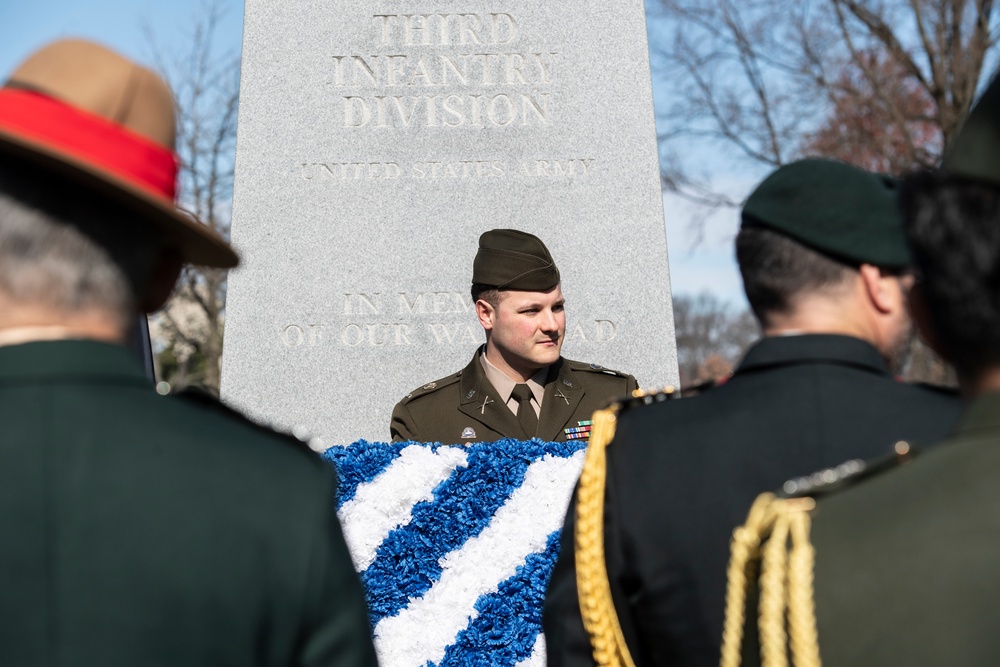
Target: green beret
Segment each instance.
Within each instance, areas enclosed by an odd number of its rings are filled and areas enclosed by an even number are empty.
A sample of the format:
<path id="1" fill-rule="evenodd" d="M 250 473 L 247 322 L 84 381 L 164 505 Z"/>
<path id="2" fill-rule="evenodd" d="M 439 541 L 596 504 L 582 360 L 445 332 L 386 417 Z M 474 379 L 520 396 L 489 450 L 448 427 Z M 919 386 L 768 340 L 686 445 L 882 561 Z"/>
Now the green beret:
<path id="1" fill-rule="evenodd" d="M 1000 184 L 1000 81 L 995 77 L 971 110 L 943 159 L 942 170 L 952 174 Z"/>
<path id="2" fill-rule="evenodd" d="M 819 159 L 805 159 L 780 167 L 766 178 L 749 196 L 742 209 L 742 225 L 747 226 L 761 226 L 774 230 L 826 255 L 847 263 L 866 263 L 886 268 L 904 268 L 911 262 L 896 201 L 896 181 L 890 177 L 871 173 L 838 161 Z"/>
<path id="3" fill-rule="evenodd" d="M 472 282 L 498 289 L 533 291 L 546 291 L 556 286 L 560 280 L 558 269 L 544 243 L 534 235 L 515 230 L 499 229 L 483 233 L 479 240 L 479 249 L 474 261 Z"/>

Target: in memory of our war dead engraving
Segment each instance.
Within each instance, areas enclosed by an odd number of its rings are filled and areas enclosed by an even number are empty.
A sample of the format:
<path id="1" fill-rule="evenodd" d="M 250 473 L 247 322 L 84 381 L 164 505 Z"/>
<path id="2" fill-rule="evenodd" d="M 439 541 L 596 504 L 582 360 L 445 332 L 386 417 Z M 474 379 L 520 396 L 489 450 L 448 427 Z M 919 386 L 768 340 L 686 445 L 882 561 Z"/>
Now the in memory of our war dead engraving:
<path id="1" fill-rule="evenodd" d="M 315 435 L 317 446 L 387 438 L 391 406 L 414 387 L 462 368 L 484 339 L 469 293 L 473 260 L 481 232 L 506 226 L 542 237 L 560 268 L 568 320 L 563 354 L 632 373 L 644 387 L 676 383 L 677 369 L 643 5 L 642 1 L 550 0 L 316 0 L 246 0 L 232 235 L 244 264 L 230 276 L 222 380 L 223 399 L 267 421 Z"/>

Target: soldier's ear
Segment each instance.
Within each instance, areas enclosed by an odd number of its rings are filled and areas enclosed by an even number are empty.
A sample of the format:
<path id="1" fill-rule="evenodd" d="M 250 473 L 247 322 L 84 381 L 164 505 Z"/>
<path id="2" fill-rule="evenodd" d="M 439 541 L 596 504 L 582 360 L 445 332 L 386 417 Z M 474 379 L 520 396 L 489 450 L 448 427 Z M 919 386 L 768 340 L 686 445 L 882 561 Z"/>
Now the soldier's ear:
<path id="1" fill-rule="evenodd" d="M 870 302 L 879 313 L 888 314 L 901 311 L 905 306 L 905 299 L 902 287 L 897 276 L 870 264 L 860 264 L 859 272 L 863 286 Z"/>
<path id="2" fill-rule="evenodd" d="M 477 316 L 481 325 L 486 331 L 490 331 L 493 329 L 495 321 L 496 310 L 493 306 L 483 299 L 478 299 L 475 304 Z"/>
<path id="3" fill-rule="evenodd" d="M 171 294 L 183 267 L 183 260 L 180 254 L 173 250 L 164 250 L 159 255 L 152 271 L 144 293 L 141 296 L 139 306 L 142 312 L 149 314 L 161 308 Z"/>

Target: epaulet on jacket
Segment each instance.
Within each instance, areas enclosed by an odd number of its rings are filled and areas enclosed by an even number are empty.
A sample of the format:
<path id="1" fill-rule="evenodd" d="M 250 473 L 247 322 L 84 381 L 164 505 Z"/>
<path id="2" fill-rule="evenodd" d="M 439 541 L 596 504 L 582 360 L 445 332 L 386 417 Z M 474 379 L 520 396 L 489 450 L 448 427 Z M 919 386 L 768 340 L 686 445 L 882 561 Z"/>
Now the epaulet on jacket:
<path id="1" fill-rule="evenodd" d="M 615 370 L 604 367 L 595 363 L 582 362 L 570 360 L 566 360 L 571 370 L 576 371 L 595 373 L 614 376 L 622 378 L 629 378 L 628 374 Z"/>
<path id="2" fill-rule="evenodd" d="M 190 387 L 173 395 L 177 398 L 189 402 L 218 413 L 249 426 L 258 431 L 279 439 L 315 455 L 314 451 L 310 446 L 310 439 L 307 433 L 298 429 L 291 433 L 283 431 L 269 425 L 260 423 L 248 417 L 239 411 L 224 404 L 213 394 L 203 389 Z"/>
<path id="3" fill-rule="evenodd" d="M 728 375 L 721 378 L 713 378 L 682 387 L 680 392 L 682 397 L 687 398 L 698 395 L 725 383 L 732 375 Z"/>
<path id="4" fill-rule="evenodd" d="M 887 455 L 868 461 L 857 459 L 847 461 L 835 467 L 824 469 L 809 475 L 788 480 L 776 494 L 780 498 L 821 497 L 855 485 L 859 482 L 904 464 L 918 453 L 910 443 L 899 441 L 893 447 L 893 451 Z"/>
<path id="5" fill-rule="evenodd" d="M 681 396 L 674 386 L 666 386 L 660 389 L 649 390 L 637 389 L 628 395 L 617 398 L 609 402 L 608 407 L 613 410 L 616 414 L 620 415 L 631 410 L 641 407 L 655 404 L 679 398 Z"/>
<path id="6" fill-rule="evenodd" d="M 430 382 L 408 393 L 400 402 L 404 404 L 410 401 L 438 390 L 444 387 L 458 382 L 461 376 L 461 370 L 451 375 L 445 377 L 441 379 Z"/>
<path id="7" fill-rule="evenodd" d="M 811 516 L 817 505 L 816 498 L 853 485 L 883 471 L 896 467 L 913 457 L 914 451 L 907 442 L 896 442 L 890 455 L 867 463 L 857 460 L 786 482 L 779 494 L 764 493 L 757 497 L 750 509 L 745 523 L 734 530 L 730 544 L 730 559 L 727 571 L 727 587 L 720 667 L 738 667 L 745 651 L 755 643 L 761 656 L 788 656 L 787 665 L 820 665 L 813 583 L 814 579 L 815 547 L 809 540 Z M 757 637 L 747 637 L 748 629 L 755 624 Z"/>

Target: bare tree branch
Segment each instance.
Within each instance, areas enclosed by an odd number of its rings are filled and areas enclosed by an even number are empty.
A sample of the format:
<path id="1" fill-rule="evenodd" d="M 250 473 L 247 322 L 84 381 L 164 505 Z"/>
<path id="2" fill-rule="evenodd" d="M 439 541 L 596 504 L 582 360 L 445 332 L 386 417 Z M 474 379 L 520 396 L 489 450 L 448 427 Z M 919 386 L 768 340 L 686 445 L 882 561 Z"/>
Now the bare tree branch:
<path id="1" fill-rule="evenodd" d="M 783 0 L 659 0 L 667 32 L 654 46 L 663 83 L 674 102 L 659 115 L 662 156 L 676 158 L 663 172 L 663 188 L 704 205 L 730 206 L 733 198 L 716 194 L 710 177 L 692 175 L 703 163 L 703 151 L 711 151 L 755 167 L 772 167 L 803 154 L 818 154 L 850 161 L 867 168 L 897 172 L 936 165 L 972 102 L 990 54 L 995 53 L 999 32 L 992 0 L 816 0 L 806 3 Z M 671 147 L 684 145 L 685 156 Z"/>
<path id="2" fill-rule="evenodd" d="M 223 236 L 228 238 L 239 84 L 239 54 L 219 54 L 214 47 L 215 33 L 224 14 L 219 0 L 210 0 L 202 8 L 193 25 L 187 51 L 167 58 L 158 46 L 154 31 L 147 25 L 145 31 L 154 51 L 154 61 L 175 92 L 178 127 L 177 146 L 181 167 L 179 204 Z M 188 266 L 173 297 L 153 320 L 151 329 L 155 336 L 155 346 L 171 364 L 161 364 L 166 380 L 174 384 L 197 384 L 217 393 L 219 384 L 226 287 L 226 272 Z"/>

